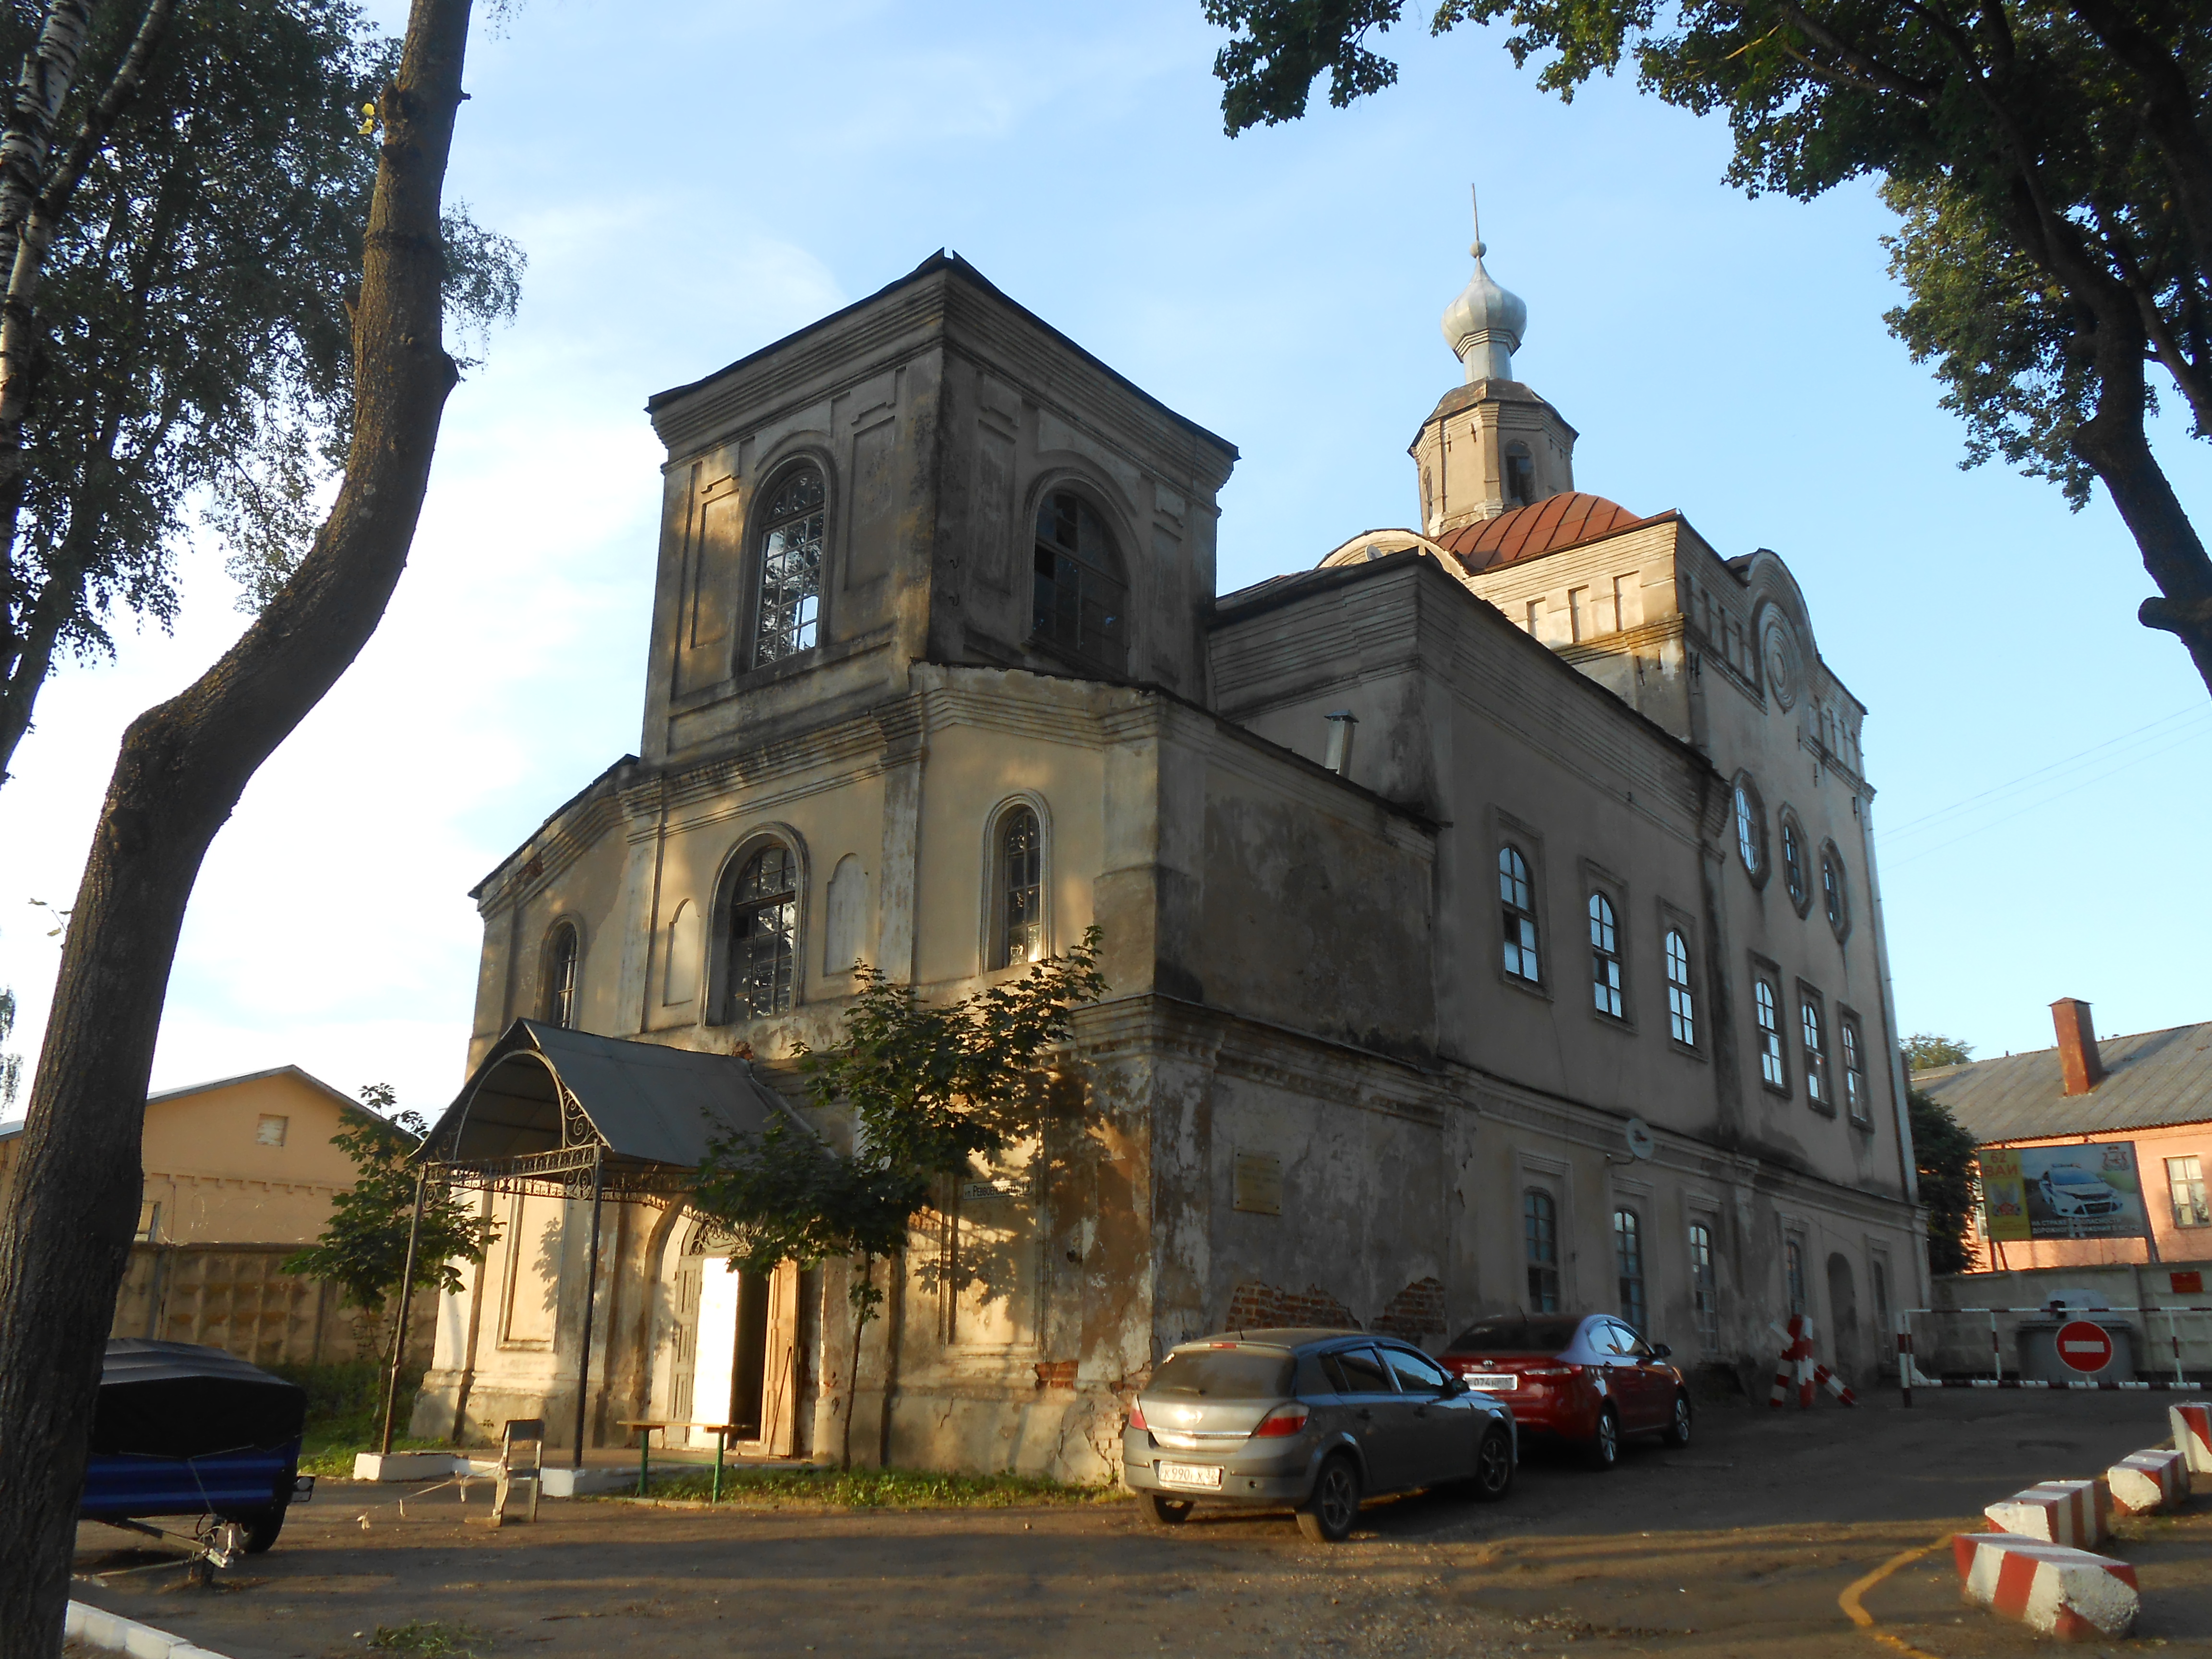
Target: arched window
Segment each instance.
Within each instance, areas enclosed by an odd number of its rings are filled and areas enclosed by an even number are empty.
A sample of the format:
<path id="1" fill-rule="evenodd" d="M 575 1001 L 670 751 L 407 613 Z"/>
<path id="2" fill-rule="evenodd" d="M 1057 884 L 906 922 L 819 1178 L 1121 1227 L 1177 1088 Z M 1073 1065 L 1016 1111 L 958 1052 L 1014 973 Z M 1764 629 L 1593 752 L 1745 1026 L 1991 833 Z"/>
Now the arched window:
<path id="1" fill-rule="evenodd" d="M 1688 1226 L 1688 1237 L 1693 1319 L 1702 1347 L 1708 1352 L 1717 1351 L 1719 1345 L 1719 1322 L 1711 1226 L 1703 1221 L 1692 1221 Z"/>
<path id="2" fill-rule="evenodd" d="M 1694 1048 L 1696 1042 L 1695 1001 L 1692 987 L 1689 949 L 1684 934 L 1679 930 L 1669 929 L 1665 937 L 1666 974 L 1671 1036 L 1678 1042 Z"/>
<path id="3" fill-rule="evenodd" d="M 733 1018 L 787 1012 L 793 1002 L 798 905 L 796 857 L 787 847 L 773 842 L 755 853 L 741 869 L 730 896 L 728 981 L 731 1012 Z"/>
<path id="4" fill-rule="evenodd" d="M 1120 556 L 1103 518 L 1088 501 L 1070 490 L 1049 493 L 1042 502 L 1036 521 L 1034 566 L 1034 629 L 1036 635 L 1079 657 L 1117 673 L 1125 669 L 1127 654 L 1126 624 L 1127 585 Z"/>
<path id="5" fill-rule="evenodd" d="M 1504 455 L 1504 492 L 1509 507 L 1529 505 L 1535 498 L 1533 459 L 1526 446 L 1516 443 L 1508 446 Z"/>
<path id="6" fill-rule="evenodd" d="M 1804 1067 L 1809 1103 L 1832 1114 L 1833 1109 L 1826 1070 L 1826 1052 L 1824 1016 L 1818 999 L 1800 988 L 1801 1021 Z"/>
<path id="7" fill-rule="evenodd" d="M 1526 860 L 1518 849 L 1509 844 L 1500 848 L 1498 862 L 1504 933 L 1504 965 L 1507 975 L 1534 984 L 1540 982 L 1537 921 L 1534 908 L 1533 888 Z"/>
<path id="8" fill-rule="evenodd" d="M 1843 1058 L 1844 1097 L 1850 1118 L 1855 1122 L 1869 1121 L 1868 1091 L 1863 1046 L 1856 1018 L 1845 1012 L 1839 1017 L 1838 1024 Z"/>
<path id="9" fill-rule="evenodd" d="M 1595 1006 L 1599 1012 L 1618 1019 L 1624 1017 L 1621 960 L 1614 909 L 1603 892 L 1592 892 L 1588 907 L 1591 950 Z"/>
<path id="10" fill-rule="evenodd" d="M 1771 1088 L 1786 1091 L 1788 1085 L 1783 1042 L 1780 1035 L 1778 999 L 1771 982 L 1763 977 L 1754 981 L 1754 997 L 1762 1079 Z"/>
<path id="11" fill-rule="evenodd" d="M 771 497 L 759 540 L 757 600 L 752 663 L 759 666 L 811 648 L 817 643 L 826 493 L 822 472 L 811 465 L 801 465 L 784 476 Z"/>
<path id="12" fill-rule="evenodd" d="M 1740 774 L 1734 787 L 1734 804 L 1740 856 L 1747 871 L 1755 882 L 1763 882 L 1767 873 L 1765 827 L 1763 804 L 1747 774 Z"/>
<path id="13" fill-rule="evenodd" d="M 1844 867 L 1839 853 L 1832 842 L 1824 845 L 1821 854 L 1820 873 L 1825 912 L 1830 925 L 1840 939 L 1849 929 L 1850 917 Z"/>
<path id="14" fill-rule="evenodd" d="M 1810 882 L 1802 831 L 1793 813 L 1785 807 L 1780 815 L 1779 835 L 1785 884 L 1791 902 L 1802 916 L 1809 906 Z"/>
<path id="15" fill-rule="evenodd" d="M 563 922 L 556 927 L 547 945 L 543 1000 L 544 1021 L 562 1029 L 573 1028 L 574 1023 L 580 943 L 576 928 L 572 923 Z"/>
<path id="16" fill-rule="evenodd" d="M 1523 1194 L 1524 1244 L 1529 1314 L 1558 1312 L 1560 1306 L 1560 1282 L 1556 1206 L 1552 1194 L 1540 1188 L 1530 1188 Z"/>
<path id="17" fill-rule="evenodd" d="M 1793 1237 L 1785 1242 L 1785 1286 L 1789 1311 L 1792 1316 L 1808 1313 L 1802 1243 Z"/>
<path id="18" fill-rule="evenodd" d="M 1616 1260 L 1620 1316 L 1641 1334 L 1647 1328 L 1645 1288 L 1639 1217 L 1632 1209 L 1619 1208 L 1613 1212 L 1613 1228 Z"/>
<path id="19" fill-rule="evenodd" d="M 999 824 L 995 852 L 997 925 L 994 934 L 992 967 L 1004 967 L 1042 960 L 1046 950 L 1043 905 L 1043 842 L 1037 813 L 1026 805 L 1005 813 Z"/>

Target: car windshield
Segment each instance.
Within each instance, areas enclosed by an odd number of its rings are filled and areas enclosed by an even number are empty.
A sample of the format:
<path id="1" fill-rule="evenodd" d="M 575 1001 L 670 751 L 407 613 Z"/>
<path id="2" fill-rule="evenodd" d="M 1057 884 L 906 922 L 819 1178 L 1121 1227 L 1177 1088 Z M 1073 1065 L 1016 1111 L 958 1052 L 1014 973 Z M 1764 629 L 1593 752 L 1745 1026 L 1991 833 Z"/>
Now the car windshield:
<path id="1" fill-rule="evenodd" d="M 2069 1167 L 2052 1170 L 2049 1177 L 2053 1182 L 2071 1185 L 2102 1185 L 2097 1177 L 2084 1170 Z"/>
<path id="2" fill-rule="evenodd" d="M 1291 1360 L 1280 1350 L 1253 1348 L 1178 1350 L 1167 1357 L 1145 1393 L 1233 1399 L 1284 1397 L 1290 1394 Z"/>
<path id="3" fill-rule="evenodd" d="M 1572 1344 L 1581 1321 L 1576 1318 L 1530 1319 L 1525 1316 L 1511 1316 L 1481 1322 L 1462 1333 L 1450 1346 L 1455 1352 L 1555 1352 Z"/>

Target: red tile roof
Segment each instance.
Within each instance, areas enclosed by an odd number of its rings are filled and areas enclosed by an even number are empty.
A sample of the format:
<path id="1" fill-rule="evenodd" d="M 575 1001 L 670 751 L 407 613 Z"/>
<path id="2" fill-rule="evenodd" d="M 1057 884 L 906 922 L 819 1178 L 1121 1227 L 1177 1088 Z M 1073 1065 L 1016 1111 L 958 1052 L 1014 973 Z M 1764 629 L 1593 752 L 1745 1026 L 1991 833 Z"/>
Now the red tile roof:
<path id="1" fill-rule="evenodd" d="M 1609 500 L 1585 492 L 1556 494 L 1534 504 L 1462 527 L 1437 539 L 1440 544 L 1459 556 L 1472 571 L 1481 571 L 1534 557 L 1650 522 Z"/>

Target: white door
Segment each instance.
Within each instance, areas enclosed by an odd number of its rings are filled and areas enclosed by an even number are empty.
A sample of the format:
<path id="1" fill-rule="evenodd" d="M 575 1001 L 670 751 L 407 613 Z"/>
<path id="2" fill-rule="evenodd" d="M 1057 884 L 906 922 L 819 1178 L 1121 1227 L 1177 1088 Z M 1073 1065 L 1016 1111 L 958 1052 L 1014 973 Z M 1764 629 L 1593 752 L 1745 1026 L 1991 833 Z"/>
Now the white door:
<path id="1" fill-rule="evenodd" d="M 729 1421 L 741 1276 L 728 1270 L 728 1258 L 710 1258 L 704 1261 L 699 1304 L 691 1417 L 696 1423 L 719 1424 Z M 712 1444 L 712 1435 L 694 1435 L 696 1443 Z"/>

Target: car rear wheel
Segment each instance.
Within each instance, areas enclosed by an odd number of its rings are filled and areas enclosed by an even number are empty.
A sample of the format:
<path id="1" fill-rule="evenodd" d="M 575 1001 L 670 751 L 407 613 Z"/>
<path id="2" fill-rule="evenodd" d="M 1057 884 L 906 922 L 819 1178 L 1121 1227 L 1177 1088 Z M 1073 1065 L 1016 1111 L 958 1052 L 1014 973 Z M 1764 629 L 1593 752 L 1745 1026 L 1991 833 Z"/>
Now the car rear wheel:
<path id="1" fill-rule="evenodd" d="M 1502 1499 L 1511 1488 L 1515 1472 L 1510 1437 L 1504 1429 L 1493 1427 L 1486 1431 L 1478 1449 L 1474 1474 L 1468 1485 L 1472 1495 L 1480 1501 L 1492 1502 Z"/>
<path id="2" fill-rule="evenodd" d="M 1667 1444 L 1675 1447 L 1686 1446 L 1691 1442 L 1692 1430 L 1692 1408 L 1686 1395 L 1678 1394 L 1674 1400 L 1669 1424 L 1664 1437 Z"/>
<path id="3" fill-rule="evenodd" d="M 1190 1500 L 1170 1498 L 1159 1494 L 1148 1494 L 1147 1511 L 1151 1519 L 1157 1524 L 1166 1526 L 1180 1525 L 1188 1518 L 1194 1505 Z"/>
<path id="4" fill-rule="evenodd" d="M 1618 1418 L 1613 1407 L 1608 1404 L 1601 1408 L 1595 1435 L 1589 1449 L 1589 1462 L 1600 1471 L 1610 1470 L 1617 1465 L 1620 1454 L 1620 1431 Z"/>
<path id="5" fill-rule="evenodd" d="M 287 1515 L 287 1506 L 280 1505 L 264 1510 L 221 1516 L 219 1520 L 234 1522 L 243 1529 L 243 1548 L 249 1554 L 263 1553 L 271 1548 L 280 1535 Z"/>
<path id="6" fill-rule="evenodd" d="M 1318 1474 L 1312 1494 L 1296 1515 L 1300 1531 L 1309 1540 L 1332 1543 L 1342 1541 L 1351 1534 L 1358 1513 L 1361 1484 L 1358 1470 L 1350 1458 L 1340 1455 L 1329 1457 Z"/>

